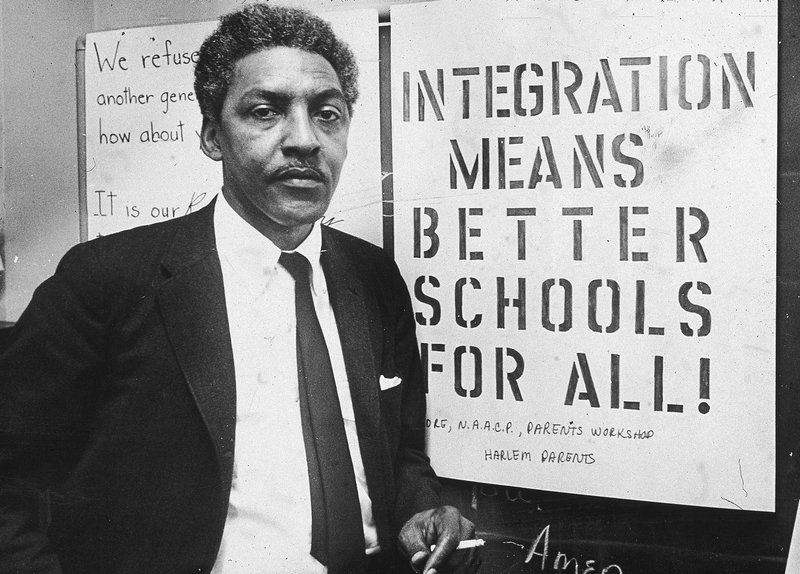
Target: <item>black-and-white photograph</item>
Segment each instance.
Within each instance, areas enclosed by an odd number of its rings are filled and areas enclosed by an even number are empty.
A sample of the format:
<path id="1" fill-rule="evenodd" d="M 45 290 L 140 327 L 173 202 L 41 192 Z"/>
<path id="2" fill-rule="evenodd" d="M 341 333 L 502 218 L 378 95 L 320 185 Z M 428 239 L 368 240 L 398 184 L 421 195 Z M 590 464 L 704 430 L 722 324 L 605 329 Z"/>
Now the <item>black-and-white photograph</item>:
<path id="1" fill-rule="evenodd" d="M 783 0 L 0 0 L 0 574 L 548 574 L 800 574 L 800 197 L 800 79 L 800 5 Z"/>

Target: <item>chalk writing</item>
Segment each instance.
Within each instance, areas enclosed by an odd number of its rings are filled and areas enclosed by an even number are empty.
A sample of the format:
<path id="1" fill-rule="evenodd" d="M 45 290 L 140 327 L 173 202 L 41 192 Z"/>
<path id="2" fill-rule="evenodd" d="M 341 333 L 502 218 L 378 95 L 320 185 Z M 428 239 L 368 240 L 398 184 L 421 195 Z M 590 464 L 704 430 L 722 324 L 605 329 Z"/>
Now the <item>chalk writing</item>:
<path id="1" fill-rule="evenodd" d="M 585 560 L 583 566 L 579 564 L 584 559 L 557 552 L 553 558 L 550 546 L 550 525 L 546 525 L 539 533 L 532 543 L 525 559 L 526 564 L 532 563 L 535 556 L 541 572 L 548 570 L 566 572 L 573 568 L 574 574 L 623 574 L 622 568 L 614 563 L 604 567 L 594 565 L 598 562 L 593 559 Z M 553 562 L 548 562 L 551 558 Z"/>

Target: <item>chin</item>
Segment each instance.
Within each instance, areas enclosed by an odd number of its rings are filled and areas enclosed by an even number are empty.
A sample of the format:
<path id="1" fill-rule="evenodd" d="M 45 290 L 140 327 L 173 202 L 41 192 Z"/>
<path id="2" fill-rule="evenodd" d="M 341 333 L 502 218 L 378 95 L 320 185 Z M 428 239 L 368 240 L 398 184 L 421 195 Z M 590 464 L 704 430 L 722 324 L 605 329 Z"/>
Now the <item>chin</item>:
<path id="1" fill-rule="evenodd" d="M 325 212 L 324 210 L 315 210 L 311 211 L 288 213 L 282 219 L 283 225 L 287 227 L 299 227 L 313 224 L 322 218 Z"/>

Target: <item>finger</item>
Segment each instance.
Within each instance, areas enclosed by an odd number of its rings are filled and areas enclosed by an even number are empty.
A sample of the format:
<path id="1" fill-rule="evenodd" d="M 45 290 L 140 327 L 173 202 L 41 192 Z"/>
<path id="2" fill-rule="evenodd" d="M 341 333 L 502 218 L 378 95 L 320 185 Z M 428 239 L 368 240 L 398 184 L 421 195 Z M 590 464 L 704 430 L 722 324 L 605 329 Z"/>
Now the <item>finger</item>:
<path id="1" fill-rule="evenodd" d="M 467 519 L 462 516 L 460 525 L 461 531 L 461 539 L 471 539 L 475 537 L 475 527 L 474 523 Z"/>
<path id="2" fill-rule="evenodd" d="M 430 552 L 422 551 L 418 551 L 410 558 L 411 565 L 415 572 L 422 572 L 423 567 L 425 564 L 426 560 L 430 554 Z"/>
<path id="3" fill-rule="evenodd" d="M 426 573 L 432 569 L 434 570 L 444 564 L 447 560 L 455 551 L 459 542 L 459 537 L 453 532 L 440 536 L 437 542 L 434 550 L 429 557 L 425 565 L 424 572 Z"/>
<path id="4" fill-rule="evenodd" d="M 428 536 L 426 523 L 430 520 L 431 511 L 419 513 L 410 519 L 401 530 L 398 537 L 399 546 L 403 553 L 414 563 L 420 562 L 424 563 L 430 553 L 430 542 L 427 541 Z M 416 566 L 421 568 L 422 564 Z"/>
<path id="5" fill-rule="evenodd" d="M 446 567 L 457 569 L 456 572 L 466 572 L 466 569 L 472 561 L 476 558 L 477 554 L 476 555 L 477 548 L 473 547 L 468 549 L 457 550 L 451 555 L 446 563 Z"/>
<path id="6" fill-rule="evenodd" d="M 470 547 L 472 548 L 461 550 L 455 550 L 448 558 L 445 564 L 448 570 L 453 569 L 453 574 L 465 574 L 469 571 L 467 569 L 473 561 L 479 558 L 479 547 Z M 467 519 L 462 517 L 459 524 L 460 532 L 460 541 L 472 540 L 475 536 L 475 527 L 473 523 Z"/>
<path id="7" fill-rule="evenodd" d="M 437 517 L 441 519 L 437 524 L 439 537 L 451 535 L 451 524 L 456 536 L 451 550 L 449 545 L 443 546 L 441 562 L 434 562 L 438 557 L 431 556 L 426 567 L 434 566 L 439 569 L 445 568 L 445 570 L 463 574 L 461 570 L 466 565 L 476 556 L 476 548 L 461 550 L 456 549 L 459 542 L 474 538 L 475 528 L 474 523 L 460 515 L 457 510 L 451 509 L 456 512 L 444 512 Z M 437 550 L 442 544 L 437 544 Z"/>
<path id="8" fill-rule="evenodd" d="M 461 538 L 461 533 L 462 523 L 460 514 L 454 507 L 440 507 L 431 517 L 433 528 L 429 529 L 429 533 L 434 533 L 436 537 L 435 544 L 435 548 L 426 563 L 424 571 L 427 573 L 429 569 L 435 569 L 442 565 L 455 550 Z"/>

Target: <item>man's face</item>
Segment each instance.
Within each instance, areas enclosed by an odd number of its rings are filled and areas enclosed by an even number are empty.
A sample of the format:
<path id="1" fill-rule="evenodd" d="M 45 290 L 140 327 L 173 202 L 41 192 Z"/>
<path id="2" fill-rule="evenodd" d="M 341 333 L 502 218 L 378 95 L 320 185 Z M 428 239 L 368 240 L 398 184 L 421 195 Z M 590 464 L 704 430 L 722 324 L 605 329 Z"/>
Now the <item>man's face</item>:
<path id="1" fill-rule="evenodd" d="M 218 122 L 205 120 L 202 133 L 203 149 L 210 158 L 223 161 L 223 186 L 226 198 L 249 220 L 262 230 L 307 234 L 314 222 L 324 215 L 334 192 L 347 151 L 347 141 L 350 119 L 340 83 L 334 69 L 322 56 L 295 48 L 275 47 L 250 54 L 237 62 Z"/>

